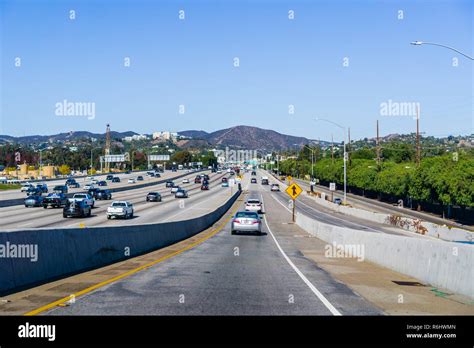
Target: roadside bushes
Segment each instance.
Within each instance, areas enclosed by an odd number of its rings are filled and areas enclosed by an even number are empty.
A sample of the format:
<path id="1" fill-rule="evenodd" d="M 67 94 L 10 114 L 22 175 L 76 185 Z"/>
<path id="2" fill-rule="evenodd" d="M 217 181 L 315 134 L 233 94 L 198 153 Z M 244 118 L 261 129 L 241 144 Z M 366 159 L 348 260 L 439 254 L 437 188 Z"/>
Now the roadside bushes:
<path id="1" fill-rule="evenodd" d="M 464 207 L 474 207 L 474 158 L 461 154 L 457 161 L 452 160 L 452 155 L 439 156 L 422 159 L 419 168 L 412 162 L 404 162 L 398 163 L 391 161 L 384 161 L 379 168 L 374 160 L 360 158 L 352 159 L 351 166 L 347 166 L 347 185 L 363 192 L 370 191 L 390 196 L 402 198 L 410 198 L 419 202 L 439 203 L 444 206 L 458 205 Z M 318 160 L 314 167 L 315 177 L 324 182 L 334 182 L 339 185 L 343 185 L 343 160 L 339 158 L 334 160 L 324 158 Z M 311 175 L 311 163 L 307 161 L 299 161 L 293 159 L 280 162 L 280 171 L 288 175 L 298 176 Z"/>

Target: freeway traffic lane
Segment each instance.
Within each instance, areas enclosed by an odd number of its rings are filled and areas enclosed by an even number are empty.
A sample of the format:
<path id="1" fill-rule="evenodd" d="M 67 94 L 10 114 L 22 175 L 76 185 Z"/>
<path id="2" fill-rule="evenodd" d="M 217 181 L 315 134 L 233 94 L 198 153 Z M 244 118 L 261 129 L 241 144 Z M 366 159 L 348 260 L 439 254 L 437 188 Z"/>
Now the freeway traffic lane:
<path id="1" fill-rule="evenodd" d="M 294 226 L 282 223 L 281 219 L 287 219 L 280 206 L 268 197 L 264 197 L 266 205 L 266 220 L 262 227 L 263 235 L 257 235 L 253 233 L 230 235 L 230 220 L 220 232 L 205 242 L 192 249 L 129 277 L 103 287 L 83 297 L 77 299 L 75 303 L 65 307 L 59 307 L 47 313 L 51 315 L 327 315 L 350 314 L 382 314 L 379 310 L 356 294 L 346 286 L 336 281 L 313 262 L 303 257 L 288 240 L 284 235 L 293 233 Z M 251 189 L 245 197 L 259 197 L 267 195 L 259 186 Z M 242 185 L 248 187 L 247 180 Z M 243 205 L 239 205 L 239 210 L 243 210 Z"/>
<path id="2" fill-rule="evenodd" d="M 113 200 L 96 200 L 95 208 L 92 210 L 92 217 L 86 218 L 65 219 L 62 217 L 62 209 L 26 208 L 21 206 L 0 209 L 0 218 L 2 220 L 1 226 L 2 230 L 19 229 L 19 228 L 43 228 L 43 227 L 78 227 L 82 222 L 85 226 L 139 224 L 142 223 L 160 222 L 163 215 L 164 208 L 175 201 L 177 209 L 180 200 L 174 198 L 174 195 L 170 193 L 170 188 L 166 188 L 164 183 L 145 188 L 137 188 L 128 191 L 113 193 Z M 210 174 L 211 190 L 200 192 L 200 185 L 194 184 L 194 173 L 187 176 L 191 180 L 189 184 L 182 184 L 176 180 L 180 187 L 185 188 L 190 194 L 190 198 L 184 200 L 184 205 L 197 199 L 203 198 L 204 195 L 211 195 L 221 191 L 220 178 L 226 174 Z M 113 200 L 127 200 L 135 205 L 135 218 L 130 220 L 107 220 L 105 212 Z M 147 202 L 144 200 L 148 191 L 157 191 L 162 194 L 163 202 Z"/>
<path id="3" fill-rule="evenodd" d="M 309 197 L 305 196 L 304 192 L 298 197 L 295 208 L 297 213 L 301 213 L 315 220 L 325 223 L 341 227 L 344 227 L 376 233 L 383 233 L 402 236 L 406 236 L 416 238 L 431 238 L 431 237 L 413 233 L 399 228 L 385 225 L 336 212 L 322 206 Z M 283 185 L 282 188 L 282 192 L 275 192 L 272 199 L 276 199 L 285 210 L 289 210 L 289 205 L 290 197 L 283 190 Z M 270 185 L 266 187 L 265 191 L 269 191 L 272 183 L 281 183 L 272 176 L 269 176 L 270 180 Z"/>

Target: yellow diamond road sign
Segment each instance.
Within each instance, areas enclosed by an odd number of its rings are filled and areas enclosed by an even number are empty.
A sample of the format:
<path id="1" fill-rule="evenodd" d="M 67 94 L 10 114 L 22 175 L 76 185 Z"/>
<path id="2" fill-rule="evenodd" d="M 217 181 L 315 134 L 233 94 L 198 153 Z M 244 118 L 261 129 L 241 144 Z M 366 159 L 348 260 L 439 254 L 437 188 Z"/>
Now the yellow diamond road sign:
<path id="1" fill-rule="evenodd" d="M 294 200 L 295 199 L 300 195 L 303 190 L 295 183 L 292 183 L 286 190 L 287 194 Z"/>

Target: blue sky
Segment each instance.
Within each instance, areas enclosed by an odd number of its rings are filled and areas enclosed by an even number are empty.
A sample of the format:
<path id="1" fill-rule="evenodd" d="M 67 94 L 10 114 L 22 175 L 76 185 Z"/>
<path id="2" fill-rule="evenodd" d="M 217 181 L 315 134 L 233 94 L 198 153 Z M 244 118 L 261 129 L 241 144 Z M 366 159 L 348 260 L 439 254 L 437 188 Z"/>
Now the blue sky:
<path id="1" fill-rule="evenodd" d="M 380 116 L 380 104 L 389 100 L 397 102 L 419 102 L 421 106 L 420 128 L 428 135 L 473 134 L 473 62 L 445 49 L 432 46 L 410 46 L 411 41 L 420 40 L 444 43 L 473 55 L 473 1 L 271 1 L 267 0 L 237 1 L 122 1 L 18 1 L 0 0 L 1 21 L 1 101 L 0 134 L 16 135 L 49 134 L 73 130 L 104 131 L 106 123 L 110 123 L 113 130 L 150 133 L 159 130 L 201 129 L 211 131 L 242 124 L 275 130 L 283 133 L 327 140 L 334 134 L 335 141 L 342 138 L 341 131 L 332 124 L 314 121 L 315 117 L 326 118 L 350 128 L 352 139 L 375 136 L 375 120 L 380 119 L 381 134 L 413 132 L 416 124 L 411 116 Z M 94 102 L 96 110 L 95 118 L 55 115 L 55 104 L 65 99 L 71 102 Z M 124 57 L 131 57 L 131 67 L 123 67 Z M 69 20 L 69 10 L 76 10 L 76 20 Z M 185 10 L 185 21 L 178 18 L 179 10 Z M 233 67 L 234 56 L 240 59 L 240 67 Z M 21 57 L 21 67 L 15 67 L 15 57 Z M 288 10 L 294 10 L 295 18 L 288 20 Z M 343 57 L 349 57 L 349 66 L 343 67 Z M 460 59 L 457 68 L 452 65 L 453 57 Z M 185 114 L 179 114 L 179 105 L 185 105 Z M 288 114 L 289 105 L 294 105 L 295 114 Z M 398 19 L 399 10 L 403 11 L 403 20 Z"/>

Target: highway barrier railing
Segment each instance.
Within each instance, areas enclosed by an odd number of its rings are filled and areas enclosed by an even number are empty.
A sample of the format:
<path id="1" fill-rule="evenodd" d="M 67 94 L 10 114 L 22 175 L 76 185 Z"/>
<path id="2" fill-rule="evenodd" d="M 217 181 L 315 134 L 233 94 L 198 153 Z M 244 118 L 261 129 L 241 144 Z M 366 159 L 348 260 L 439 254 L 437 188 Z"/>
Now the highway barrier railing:
<path id="1" fill-rule="evenodd" d="M 144 254 L 179 242 L 207 229 L 219 220 L 229 209 L 240 195 L 241 191 L 236 191 L 227 202 L 213 211 L 197 218 L 173 222 L 126 226 L 77 228 L 37 229 L 22 230 L 9 232 L 0 232 L 0 297 L 5 295 L 72 275 L 98 268 Z"/>

